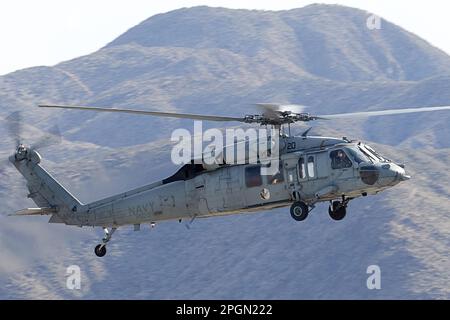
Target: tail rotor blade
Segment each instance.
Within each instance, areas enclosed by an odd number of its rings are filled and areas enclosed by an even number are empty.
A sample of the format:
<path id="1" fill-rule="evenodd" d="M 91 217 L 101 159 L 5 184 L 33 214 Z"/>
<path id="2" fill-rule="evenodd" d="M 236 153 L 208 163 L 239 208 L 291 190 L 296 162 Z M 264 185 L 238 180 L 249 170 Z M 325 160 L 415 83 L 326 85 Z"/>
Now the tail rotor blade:
<path id="1" fill-rule="evenodd" d="M 23 143 L 23 134 L 25 128 L 30 129 L 30 126 L 25 127 L 22 114 L 20 111 L 17 111 L 12 113 L 4 119 L 8 131 L 8 135 L 15 143 L 16 147 Z M 31 149 L 40 149 L 44 148 L 61 143 L 61 134 L 58 126 L 56 125 L 48 131 L 48 132 L 38 139 L 35 143 L 31 145 Z"/>
<path id="2" fill-rule="evenodd" d="M 47 133 L 39 140 L 32 145 L 31 144 L 31 149 L 41 149 L 49 147 L 55 145 L 60 144 L 62 140 L 60 131 L 58 126 L 56 125 L 50 129 L 48 133 Z"/>
<path id="3" fill-rule="evenodd" d="M 21 137 L 23 127 L 22 116 L 21 112 L 20 111 L 16 111 L 16 112 L 11 113 L 5 120 L 10 138 L 14 140 L 17 146 L 18 145 L 22 142 L 22 135 Z"/>

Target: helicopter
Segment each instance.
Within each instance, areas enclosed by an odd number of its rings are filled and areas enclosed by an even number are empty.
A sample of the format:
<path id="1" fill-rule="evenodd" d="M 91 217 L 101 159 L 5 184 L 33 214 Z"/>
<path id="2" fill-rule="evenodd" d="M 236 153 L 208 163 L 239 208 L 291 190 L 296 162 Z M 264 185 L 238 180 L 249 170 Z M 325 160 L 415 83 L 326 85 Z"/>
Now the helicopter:
<path id="1" fill-rule="evenodd" d="M 16 138 L 16 152 L 8 159 L 27 181 L 28 195 L 39 207 L 23 209 L 10 215 L 19 216 L 50 215 L 49 223 L 61 223 L 74 226 L 103 227 L 104 237 L 94 250 L 96 256 L 103 257 L 106 253 L 106 246 L 111 240 L 113 233 L 120 227 L 131 225 L 137 232 L 142 224 L 149 224 L 153 227 L 156 222 L 168 220 L 191 220 L 201 218 L 261 211 L 290 206 L 290 214 L 295 221 L 304 221 L 319 202 L 329 202 L 328 214 L 334 220 L 339 221 L 345 218 L 349 202 L 357 198 L 377 194 L 411 178 L 405 170 L 405 164 L 398 164 L 379 153 L 363 142 L 340 138 L 309 135 L 309 129 L 299 136 L 290 136 L 290 125 L 299 122 L 304 122 L 450 110 L 450 106 L 399 109 L 322 115 L 312 115 L 303 111 L 302 106 L 264 103 L 259 105 L 263 113 L 235 117 L 126 109 L 60 105 L 38 105 L 42 108 L 52 108 L 120 113 L 221 122 L 237 122 L 271 127 L 277 134 L 268 136 L 268 145 L 277 152 L 268 155 L 277 160 L 277 168 L 270 174 L 262 174 L 262 168 L 268 166 L 257 158 L 239 163 L 223 160 L 213 165 L 193 158 L 170 177 L 141 187 L 89 203 L 83 204 L 41 166 L 42 158 L 36 147 L 24 145 L 20 138 Z M 20 136 L 20 125 L 10 124 L 10 133 L 16 137 Z M 230 146 L 226 146 L 220 151 L 225 153 Z M 274 136 L 278 143 L 272 143 Z M 284 131 L 288 126 L 289 134 Z"/>

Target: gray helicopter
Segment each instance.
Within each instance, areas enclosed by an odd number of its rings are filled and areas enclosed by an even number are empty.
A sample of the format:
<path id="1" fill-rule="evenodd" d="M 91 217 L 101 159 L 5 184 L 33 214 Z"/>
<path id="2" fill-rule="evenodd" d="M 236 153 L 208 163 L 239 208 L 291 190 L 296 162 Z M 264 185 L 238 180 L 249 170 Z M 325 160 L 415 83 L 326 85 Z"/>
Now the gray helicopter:
<path id="1" fill-rule="evenodd" d="M 278 130 L 279 140 L 277 158 L 279 166 L 274 174 L 261 175 L 262 164 L 258 160 L 241 164 L 221 162 L 213 166 L 193 160 L 185 164 L 172 176 L 145 186 L 87 204 L 82 203 L 51 176 L 41 165 L 41 157 L 34 146 L 27 147 L 18 138 L 16 152 L 8 159 L 26 179 L 30 197 L 38 207 L 18 211 L 12 215 L 51 215 L 49 223 L 63 223 L 67 225 L 102 227 L 106 235 L 94 250 L 98 258 L 106 255 L 106 246 L 119 226 L 133 225 L 135 231 L 139 230 L 141 224 L 149 224 L 153 227 L 156 222 L 167 220 L 182 220 L 233 214 L 260 211 L 289 206 L 291 217 L 297 221 L 304 221 L 318 202 L 330 202 L 328 213 L 333 220 L 342 220 L 346 215 L 349 201 L 362 196 L 373 195 L 410 179 L 403 164 L 397 164 L 381 155 L 365 143 L 341 138 L 310 136 L 308 130 L 299 136 L 291 136 L 284 132 L 285 127 L 297 122 L 306 122 L 319 120 L 363 117 L 450 110 L 450 106 L 423 108 L 397 109 L 378 111 L 324 115 L 312 115 L 298 110 L 295 105 L 259 104 L 263 109 L 262 114 L 231 117 L 123 109 L 56 105 L 43 105 L 39 107 L 126 113 L 210 121 L 237 122 L 270 126 Z M 17 137 L 20 133 L 20 126 L 14 124 L 18 119 L 10 119 L 10 132 Z"/>

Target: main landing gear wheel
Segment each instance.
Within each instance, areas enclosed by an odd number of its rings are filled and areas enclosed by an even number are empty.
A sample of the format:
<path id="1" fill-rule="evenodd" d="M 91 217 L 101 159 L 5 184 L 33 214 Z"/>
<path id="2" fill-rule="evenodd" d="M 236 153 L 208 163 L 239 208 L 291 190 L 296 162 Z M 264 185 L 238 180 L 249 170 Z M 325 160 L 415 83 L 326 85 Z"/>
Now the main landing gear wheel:
<path id="1" fill-rule="evenodd" d="M 105 256 L 106 252 L 106 246 L 101 244 L 98 244 L 95 248 L 95 253 L 98 257 L 102 257 Z"/>
<path id="2" fill-rule="evenodd" d="M 334 220 L 339 221 L 345 218 L 346 214 L 346 206 L 344 205 L 339 201 L 334 201 L 330 206 L 328 210 L 330 217 Z"/>
<path id="3" fill-rule="evenodd" d="M 306 219 L 308 215 L 309 209 L 307 205 L 303 202 L 299 201 L 301 202 L 297 202 L 293 203 L 290 209 L 290 212 L 293 219 L 297 221 L 302 221 Z"/>

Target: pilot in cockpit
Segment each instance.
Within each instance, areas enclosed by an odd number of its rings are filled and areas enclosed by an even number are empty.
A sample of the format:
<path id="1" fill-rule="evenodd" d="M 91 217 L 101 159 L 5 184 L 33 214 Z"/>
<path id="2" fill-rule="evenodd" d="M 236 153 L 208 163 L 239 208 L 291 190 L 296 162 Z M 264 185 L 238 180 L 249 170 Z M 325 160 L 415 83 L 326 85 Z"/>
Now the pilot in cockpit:
<path id="1" fill-rule="evenodd" d="M 339 169 L 351 167 L 351 162 L 344 152 L 342 151 L 344 150 L 337 150 L 330 153 L 330 156 L 332 160 L 332 168 L 335 169 Z"/>

